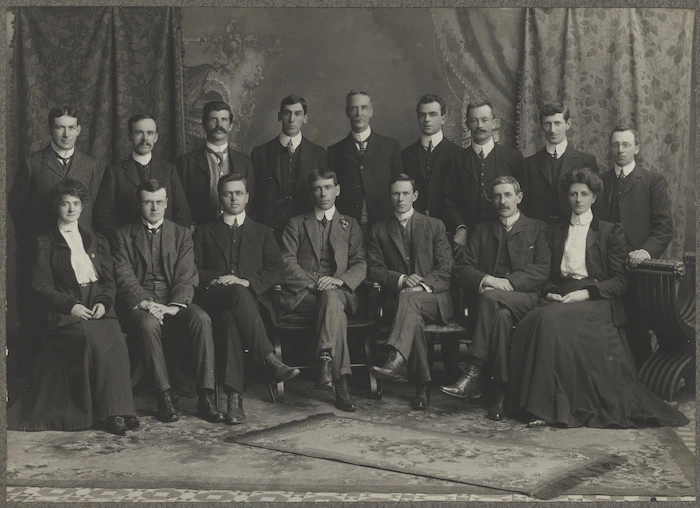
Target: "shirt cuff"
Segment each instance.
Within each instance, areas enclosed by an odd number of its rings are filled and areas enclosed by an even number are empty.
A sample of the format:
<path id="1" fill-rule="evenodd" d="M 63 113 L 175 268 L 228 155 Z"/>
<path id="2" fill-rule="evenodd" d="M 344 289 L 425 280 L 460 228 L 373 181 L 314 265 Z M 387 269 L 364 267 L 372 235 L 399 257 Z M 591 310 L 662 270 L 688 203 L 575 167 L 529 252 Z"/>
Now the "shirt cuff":
<path id="1" fill-rule="evenodd" d="M 187 305 L 185 304 L 180 303 L 176 302 L 171 302 L 166 305 L 171 306 L 175 306 L 183 308 L 187 308 Z"/>
<path id="2" fill-rule="evenodd" d="M 434 291 L 427 285 L 421 282 L 422 283 L 419 283 L 424 289 L 426 292 L 431 293 Z"/>
<path id="3" fill-rule="evenodd" d="M 401 274 L 398 281 L 398 289 L 399 291 L 404 288 L 403 287 L 402 284 L 404 279 L 406 276 L 405 274 Z"/>
<path id="4" fill-rule="evenodd" d="M 480 294 L 484 292 L 484 286 L 483 288 L 484 281 L 486 277 L 487 276 L 484 276 L 481 281 L 478 288 L 478 293 Z"/>
<path id="5" fill-rule="evenodd" d="M 455 233 L 460 229 L 462 228 L 466 230 L 467 229 L 468 229 L 466 225 L 462 224 L 458 226 L 457 226 L 455 230 Z"/>
<path id="6" fill-rule="evenodd" d="M 649 259 L 651 259 L 651 255 L 650 254 L 647 250 L 643 249 L 639 249 L 639 250 L 644 252 L 648 255 L 646 256 L 649 256 Z"/>

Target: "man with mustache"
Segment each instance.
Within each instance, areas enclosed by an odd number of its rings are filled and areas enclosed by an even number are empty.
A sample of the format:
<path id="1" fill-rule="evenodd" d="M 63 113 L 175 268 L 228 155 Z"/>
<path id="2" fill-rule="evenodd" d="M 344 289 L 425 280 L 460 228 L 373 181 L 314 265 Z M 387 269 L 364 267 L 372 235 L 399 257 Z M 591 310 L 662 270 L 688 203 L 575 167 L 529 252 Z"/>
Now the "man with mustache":
<path id="1" fill-rule="evenodd" d="M 567 195 L 560 183 L 566 173 L 571 170 L 586 167 L 598 174 L 599 169 L 594 156 L 577 150 L 568 142 L 567 133 L 571 125 L 569 108 L 560 101 L 544 104 L 540 112 L 540 123 L 545 136 L 545 148 L 525 159 L 523 172 L 518 176 L 524 195 L 522 210 L 531 217 L 551 223 L 568 218 L 571 213 Z"/>
<path id="2" fill-rule="evenodd" d="M 229 105 L 221 101 L 209 101 L 202 108 L 202 125 L 206 135 L 206 144 L 179 157 L 175 164 L 191 210 L 194 222 L 198 225 L 216 221 L 221 213 L 217 187 L 219 179 L 225 174 L 237 173 L 246 178 L 248 190 L 251 196 L 255 196 L 255 178 L 251 159 L 246 155 L 231 148 L 228 143 L 228 136 L 233 127 L 233 113 Z M 253 204 L 251 199 L 246 209 L 253 216 Z"/>
<path id="3" fill-rule="evenodd" d="M 455 247 L 460 248 L 465 246 L 467 241 L 467 231 L 479 222 L 492 221 L 498 217 L 497 212 L 490 200 L 490 185 L 498 176 L 516 176 L 522 171 L 523 157 L 520 151 L 495 143 L 493 136 L 495 121 L 493 106 L 489 101 L 476 101 L 467 105 L 466 121 L 472 137 L 471 147 L 462 151 L 460 162 L 449 169 L 445 176 L 443 191 L 445 223 L 449 231 L 453 232 Z"/>
<path id="4" fill-rule="evenodd" d="M 133 115 L 128 121 L 129 136 L 133 149 L 129 156 L 106 169 L 94 209 L 95 228 L 113 242 L 116 232 L 120 227 L 137 222 L 140 217 L 136 190 L 140 184 L 150 179 L 156 179 L 164 184 L 168 197 L 169 205 L 165 211 L 165 218 L 187 228 L 192 225 L 192 217 L 185 195 L 173 164 L 153 157 L 152 152 L 158 140 L 157 122 L 149 113 Z"/>
<path id="5" fill-rule="evenodd" d="M 392 177 L 402 173 L 401 151 L 397 140 L 380 135 L 370 128 L 370 120 L 374 114 L 372 100 L 368 92 L 351 90 L 347 95 L 345 112 L 349 120 L 351 130 L 348 136 L 328 148 L 328 166 L 337 174 L 338 183 L 343 190 L 337 201 L 339 211 L 352 217 L 358 221 L 366 239 L 369 230 L 369 226 L 386 218 L 392 213 L 391 201 L 387 196 L 386 190 Z"/>
<path id="6" fill-rule="evenodd" d="M 481 398 L 483 382 L 487 368 L 496 384 L 496 392 L 487 415 L 489 419 L 500 420 L 504 413 L 508 379 L 508 356 L 511 339 L 512 326 L 516 323 L 540 301 L 538 292 L 547 281 L 550 273 L 550 252 L 545 234 L 546 226 L 544 222 L 527 217 L 517 209 L 523 198 L 518 180 L 510 176 L 500 176 L 491 185 L 491 198 L 498 215 L 496 220 L 479 223 L 472 229 L 463 255 L 458 261 L 453 274 L 453 280 L 464 288 L 468 298 L 476 300 L 476 307 L 470 302 L 470 309 L 475 309 L 474 327 L 465 374 L 455 383 L 441 388 L 444 393 L 461 398 Z"/>

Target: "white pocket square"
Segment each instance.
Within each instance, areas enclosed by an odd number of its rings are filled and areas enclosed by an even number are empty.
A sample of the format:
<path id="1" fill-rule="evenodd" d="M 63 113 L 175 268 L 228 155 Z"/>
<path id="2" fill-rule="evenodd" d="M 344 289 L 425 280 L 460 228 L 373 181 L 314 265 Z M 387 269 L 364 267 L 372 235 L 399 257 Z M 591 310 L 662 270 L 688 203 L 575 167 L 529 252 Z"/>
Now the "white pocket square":
<path id="1" fill-rule="evenodd" d="M 533 249 L 534 247 L 534 245 L 532 245 L 527 249 Z"/>

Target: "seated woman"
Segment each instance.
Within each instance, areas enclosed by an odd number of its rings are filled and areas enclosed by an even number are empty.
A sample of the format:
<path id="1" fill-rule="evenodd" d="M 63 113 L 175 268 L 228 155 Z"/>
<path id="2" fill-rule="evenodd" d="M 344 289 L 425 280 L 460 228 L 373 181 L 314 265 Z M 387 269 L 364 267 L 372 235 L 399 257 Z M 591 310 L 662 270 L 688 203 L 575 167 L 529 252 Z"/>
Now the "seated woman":
<path id="1" fill-rule="evenodd" d="M 112 259 L 106 239 L 78 226 L 78 220 L 89 193 L 81 183 L 71 179 L 66 179 L 55 186 L 53 204 L 58 216 L 57 225 L 48 234 L 37 238 L 37 255 L 32 272 L 32 286 L 37 306 L 37 317 L 45 321 L 46 333 L 38 347 L 32 386 L 26 395 L 8 410 L 8 428 L 27 431 L 48 430 L 78 430 L 91 427 L 96 423 L 112 434 L 124 436 L 129 429 L 139 426 L 132 397 L 127 347 L 114 311 L 115 290 Z"/>
<path id="2" fill-rule="evenodd" d="M 528 418 L 531 426 L 551 425 L 565 427 L 612 427 L 625 428 L 645 425 L 676 426 L 688 424 L 685 416 L 662 401 L 639 383 L 633 359 L 621 327 L 626 320 L 620 297 L 626 289 L 624 266 L 626 256 L 623 230 L 620 225 L 598 220 L 592 214 L 591 207 L 602 190 L 600 177 L 586 168 L 569 171 L 562 180 L 572 211 L 570 221 L 550 226 L 548 237 L 552 258 L 552 274 L 542 292 L 544 300 L 519 323 L 514 331 L 511 354 L 511 378 L 509 400 L 511 412 Z"/>

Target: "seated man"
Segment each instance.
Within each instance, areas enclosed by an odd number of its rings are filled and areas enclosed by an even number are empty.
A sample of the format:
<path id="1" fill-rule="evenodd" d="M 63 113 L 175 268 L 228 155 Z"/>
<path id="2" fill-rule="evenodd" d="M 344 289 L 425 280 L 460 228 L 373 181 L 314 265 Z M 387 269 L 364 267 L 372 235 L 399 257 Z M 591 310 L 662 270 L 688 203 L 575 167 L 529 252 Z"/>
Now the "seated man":
<path id="1" fill-rule="evenodd" d="M 408 363 L 408 377 L 417 387 L 416 394 L 411 404 L 413 409 L 424 410 L 430 405 L 429 383 L 431 379 L 427 353 L 427 344 L 424 332 L 425 321 L 445 324 L 453 315 L 453 302 L 449 291 L 451 271 L 454 263 L 451 248 L 442 221 L 422 214 L 414 210 L 413 204 L 418 197 L 414 182 L 407 174 L 400 174 L 390 179 L 390 192 L 394 215 L 373 226 L 370 231 L 368 253 L 369 262 L 368 279 L 382 284 L 383 293 L 388 295 L 390 306 L 396 309 L 391 331 L 387 341 L 388 358 L 384 365 L 371 367 L 377 376 L 386 379 L 395 379 L 405 377 Z"/>
<path id="2" fill-rule="evenodd" d="M 315 205 L 312 212 L 292 218 L 283 233 L 283 257 L 285 265 L 286 283 L 283 289 L 281 303 L 284 311 L 302 316 L 315 316 L 318 340 L 317 349 L 320 367 L 316 388 L 330 388 L 335 390 L 337 408 L 345 411 L 356 410 L 356 405 L 350 394 L 348 385 L 351 371 L 347 339 L 348 316 L 357 312 L 359 300 L 355 290 L 366 277 L 366 264 L 363 238 L 358 222 L 350 216 L 344 216 L 337 212 L 335 202 L 340 190 L 335 173 L 326 169 L 316 169 L 308 177 Z"/>
<path id="3" fill-rule="evenodd" d="M 271 229 L 250 219 L 245 210 L 249 197 L 246 178 L 237 173 L 230 173 L 221 177 L 218 183 L 218 193 L 223 212 L 217 221 L 196 227 L 194 241 L 195 261 L 198 271 L 200 284 L 195 299 L 208 312 L 215 324 L 220 324 L 226 340 L 225 374 L 224 389 L 228 396 L 226 423 L 231 424 L 243 423 L 247 418 L 242 406 L 242 392 L 244 388 L 244 352 L 246 348 L 253 353 L 256 359 L 264 363 L 269 377 L 274 383 L 286 381 L 299 374 L 299 370 L 290 368 L 279 361 L 268 338 L 260 311 L 273 315 L 271 301 L 267 293 L 273 286 L 284 282 L 284 266 L 279 249 Z"/>
<path id="4" fill-rule="evenodd" d="M 550 252 L 545 235 L 546 225 L 543 221 L 528 218 L 517 209 L 523 197 L 518 181 L 510 176 L 500 176 L 491 185 L 492 202 L 498 213 L 498 220 L 479 223 L 473 228 L 464 252 L 455 269 L 454 280 L 466 289 L 467 296 L 476 299 L 476 308 L 474 330 L 465 374 L 453 385 L 440 387 L 444 393 L 463 398 L 477 398 L 481 396 L 484 367 L 488 366 L 497 385 L 496 397 L 488 412 L 488 418 L 499 421 L 503 416 L 508 373 L 508 357 L 511 340 L 512 327 L 539 302 L 538 292 L 547 281 L 550 273 Z"/>
<path id="5" fill-rule="evenodd" d="M 147 372 L 153 379 L 157 393 L 157 419 L 166 422 L 177 421 L 179 417 L 173 403 L 166 364 L 161 341 L 161 333 L 163 326 L 171 333 L 181 332 L 190 339 L 196 367 L 199 398 L 197 409 L 199 416 L 213 423 L 225 420 L 215 405 L 213 394 L 215 383 L 214 349 L 210 318 L 200 307 L 191 303 L 198 277 L 194 261 L 192 237 L 189 230 L 163 218 L 168 204 L 164 183 L 151 178 L 138 186 L 137 192 L 141 221 L 119 228 L 115 234 L 113 253 L 118 295 L 125 310 L 122 314 L 125 327 L 141 348 Z"/>

